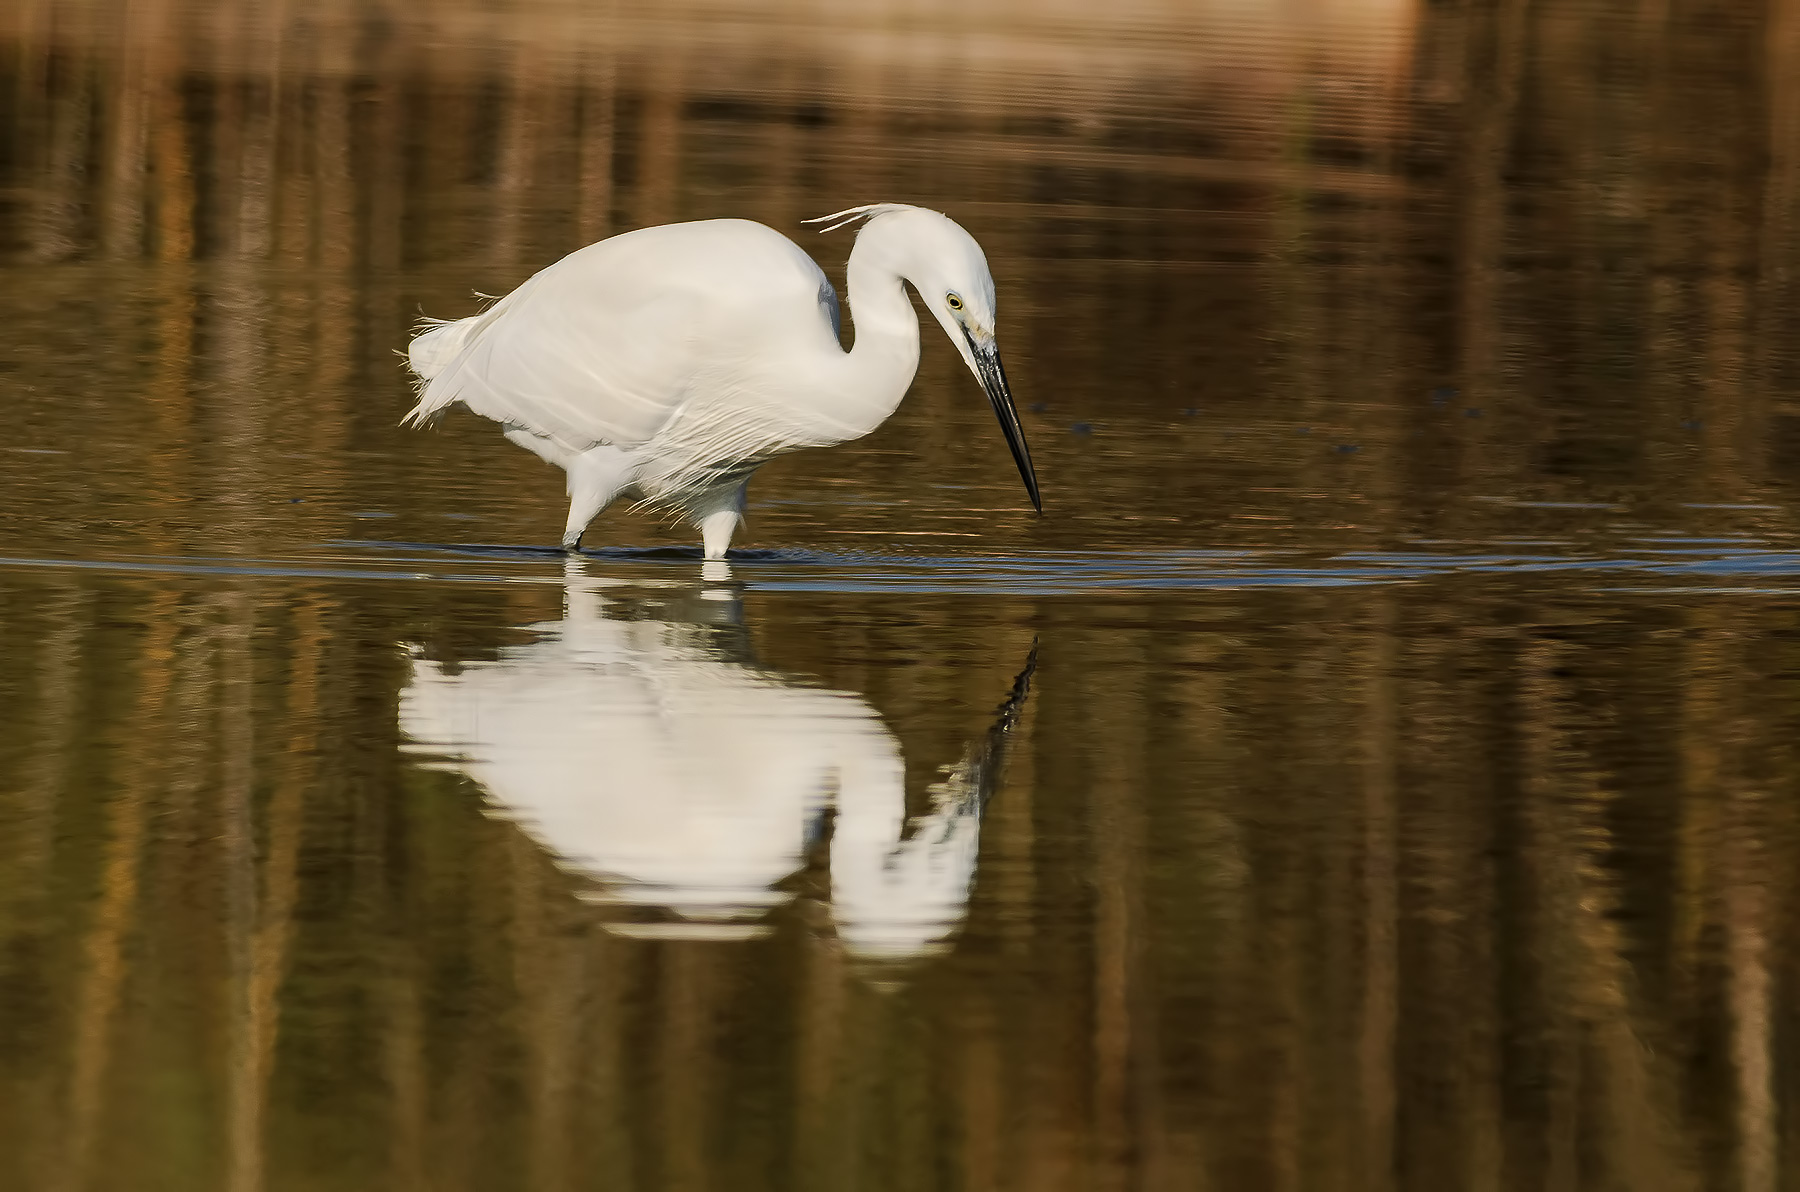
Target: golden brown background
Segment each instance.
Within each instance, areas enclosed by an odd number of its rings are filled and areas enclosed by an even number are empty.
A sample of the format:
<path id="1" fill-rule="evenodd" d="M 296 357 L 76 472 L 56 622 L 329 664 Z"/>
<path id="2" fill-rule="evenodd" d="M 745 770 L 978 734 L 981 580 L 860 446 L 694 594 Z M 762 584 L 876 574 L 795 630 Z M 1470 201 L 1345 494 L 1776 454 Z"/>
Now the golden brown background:
<path id="1" fill-rule="evenodd" d="M 1793 2 L 1193 3 L 175 3 L 12 0 L 0 10 L 0 636 L 0 1185 L 34 1189 L 1740 1189 L 1793 1185 L 1799 673 L 1793 545 L 1800 242 L 1800 11 Z M 1036 639 L 1040 673 L 985 829 L 975 898 L 957 948 L 884 990 L 851 970 L 826 926 L 816 865 L 767 942 L 737 945 L 619 939 L 513 824 L 483 817 L 480 791 L 402 757 L 393 713 L 408 641 L 474 659 L 559 611 L 552 563 L 471 564 L 530 584 L 447 579 L 436 565 L 369 566 L 382 543 L 549 543 L 563 515 L 558 478 L 469 416 L 426 436 L 396 429 L 410 396 L 395 355 L 415 314 L 458 315 L 596 236 L 669 220 L 746 214 L 796 236 L 835 275 L 850 239 L 803 235 L 799 218 L 887 198 L 941 207 L 980 238 L 997 273 L 1003 341 L 1047 499 L 1033 519 L 974 385 L 936 342 L 901 413 L 865 443 L 779 460 L 754 485 L 747 545 L 825 560 L 805 583 L 747 565 L 744 622 L 764 664 L 866 696 L 904 746 L 914 795 L 982 729 Z M 685 542 L 686 532 L 611 513 L 590 542 Z M 891 583 L 894 559 L 951 580 Z M 1694 558 L 1674 577 L 1633 561 Z"/>

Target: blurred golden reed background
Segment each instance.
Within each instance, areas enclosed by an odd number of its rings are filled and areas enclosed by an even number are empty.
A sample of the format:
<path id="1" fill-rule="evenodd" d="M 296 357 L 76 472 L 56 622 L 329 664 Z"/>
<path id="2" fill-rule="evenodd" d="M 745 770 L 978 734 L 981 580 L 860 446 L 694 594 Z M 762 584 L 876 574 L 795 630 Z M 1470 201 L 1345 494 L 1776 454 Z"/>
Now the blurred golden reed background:
<path id="1" fill-rule="evenodd" d="M 913 795 L 978 732 L 1037 638 L 1041 673 L 983 836 L 981 876 L 958 949 L 883 993 L 854 974 L 824 923 L 816 864 L 755 948 L 616 937 L 545 854 L 459 781 L 409 764 L 393 721 L 406 641 L 476 659 L 558 612 L 552 587 L 172 572 L 168 559 L 287 561 L 341 540 L 548 542 L 561 512 L 555 478 L 468 418 L 426 438 L 394 429 L 408 394 L 394 356 L 418 310 L 457 315 L 588 239 L 644 224 L 732 213 L 780 227 L 855 202 L 902 198 L 951 210 L 995 262 L 1010 365 L 1045 482 L 1048 517 L 1026 518 L 1001 445 L 941 344 L 898 416 L 865 444 L 773 464 L 754 489 L 750 543 L 940 552 L 1617 548 L 1660 534 L 1790 541 L 1795 460 L 1800 7 L 1699 2 L 875 4 L 11 3 L 0 9 L 0 310 L 12 445 L 0 471 L 7 556 L 161 562 L 142 572 L 11 568 L 0 590 L 0 1182 L 13 1188 L 1329 1189 L 1785 1188 L 1795 1148 L 1796 644 L 1791 593 L 1622 593 L 1593 574 L 1077 596 L 750 592 L 744 621 L 766 664 L 865 696 L 904 745 Z M 669 541 L 653 522 L 598 522 L 623 541 Z M 847 239 L 803 240 L 835 272 Z"/>
<path id="2" fill-rule="evenodd" d="M 151 398 L 122 411 L 108 392 L 88 408 L 77 391 L 31 415 L 58 442 L 89 438 L 57 422 L 135 419 L 115 444 L 89 444 L 81 473 L 163 475 L 184 488 L 349 488 L 351 508 L 390 504 L 411 538 L 413 492 L 442 507 L 441 476 L 483 472 L 554 490 L 528 458 L 495 463 L 484 431 L 452 425 L 460 455 L 402 440 L 388 404 L 406 400 L 389 353 L 419 310 L 455 315 L 598 235 L 673 219 L 745 214 L 800 236 L 798 219 L 879 196 L 953 207 L 996 263 L 1020 400 L 1052 403 L 1042 445 L 1071 500 L 1044 526 L 1009 521 L 999 545 L 1081 546 L 1125 531 L 1144 543 L 1187 540 L 1185 509 L 1211 509 L 1260 535 L 1295 518 L 1259 489 L 1312 490 L 1322 523 L 1424 534 L 1495 528 L 1486 510 L 1436 499 L 1459 485 L 1549 499 L 1747 501 L 1790 476 L 1796 110 L 1783 65 L 1796 39 L 1786 8 L 1389 4 L 1014 6 L 763 6 L 82 4 L 17 3 L 0 15 L 11 54 L 4 225 L 21 367 L 81 392 L 98 369 Z M 901 484 L 914 459 L 895 443 L 924 443 L 948 482 L 997 487 L 1004 460 L 959 451 L 969 407 L 943 354 L 927 353 L 920 390 L 883 432 L 834 469 Z M 308 542 L 355 529 L 343 509 L 240 510 L 232 541 L 270 547 L 287 526 Z M 214 405 L 195 369 L 233 390 L 258 370 L 290 370 L 308 402 Z M 134 544 L 153 528 L 198 542 L 178 510 L 140 509 L 106 531 Z M 788 497 L 818 470 L 809 455 L 771 469 L 757 493 Z M 338 435 L 333 449 L 297 470 L 266 443 Z M 1177 416 L 1195 405 L 1243 423 L 1229 441 Z M 1362 453 L 1323 471 L 1302 427 Z M 75 470 L 21 464 L 12 471 L 40 495 Z M 392 469 L 341 469 L 348 445 L 394 454 Z M 1060 391 L 1072 374 L 1112 380 L 1103 402 Z M 775 542 L 794 532 L 776 507 L 751 520 Z M 543 538 L 536 511 L 504 528 L 508 541 Z M 832 270 L 849 239 L 805 237 Z M 1182 448 L 1151 459 L 1141 441 L 1172 434 Z M 1091 425 L 1093 440 L 1072 446 L 1062 431 Z"/>

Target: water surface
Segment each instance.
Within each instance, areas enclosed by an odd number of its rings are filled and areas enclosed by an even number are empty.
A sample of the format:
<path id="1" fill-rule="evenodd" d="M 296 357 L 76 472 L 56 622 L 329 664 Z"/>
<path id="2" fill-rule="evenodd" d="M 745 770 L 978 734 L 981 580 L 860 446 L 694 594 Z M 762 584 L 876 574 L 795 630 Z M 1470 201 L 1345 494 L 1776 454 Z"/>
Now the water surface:
<path id="1" fill-rule="evenodd" d="M 1310 4 L 912 5 L 254 5 L 25 0 L 0 11 L 0 391 L 10 418 L 0 450 L 0 1184 L 29 1189 L 1747 1189 L 1787 1187 L 1799 1119 L 1792 1085 L 1800 570 L 1795 488 L 1800 74 L 1781 7 Z M 561 478 L 470 415 L 409 433 L 399 350 L 416 315 L 458 316 L 594 237 L 672 219 L 749 215 L 796 237 L 837 277 L 850 237 L 811 235 L 800 218 L 880 199 L 947 210 L 983 243 L 998 279 L 1001 341 L 1046 496 L 1034 517 L 975 382 L 929 329 L 914 391 L 874 436 L 765 467 L 730 568 L 702 567 L 692 531 L 614 510 L 563 560 Z"/>

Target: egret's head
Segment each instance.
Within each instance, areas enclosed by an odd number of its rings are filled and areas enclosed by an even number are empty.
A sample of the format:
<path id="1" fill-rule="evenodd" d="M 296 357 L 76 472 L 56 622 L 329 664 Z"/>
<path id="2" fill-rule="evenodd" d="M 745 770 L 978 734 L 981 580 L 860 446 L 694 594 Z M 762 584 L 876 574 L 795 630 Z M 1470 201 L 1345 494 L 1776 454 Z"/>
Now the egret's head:
<path id="1" fill-rule="evenodd" d="M 1001 362 L 996 341 L 996 297 L 994 283 L 983 251 L 973 237 L 948 217 L 928 209 L 899 204 L 879 204 L 853 209 L 808 222 L 828 223 L 827 231 L 857 219 L 868 219 L 867 234 L 878 226 L 885 257 L 890 254 L 893 270 L 912 284 L 980 382 L 992 405 L 1035 508 L 1041 510 L 1041 500 L 1032 462 Z"/>

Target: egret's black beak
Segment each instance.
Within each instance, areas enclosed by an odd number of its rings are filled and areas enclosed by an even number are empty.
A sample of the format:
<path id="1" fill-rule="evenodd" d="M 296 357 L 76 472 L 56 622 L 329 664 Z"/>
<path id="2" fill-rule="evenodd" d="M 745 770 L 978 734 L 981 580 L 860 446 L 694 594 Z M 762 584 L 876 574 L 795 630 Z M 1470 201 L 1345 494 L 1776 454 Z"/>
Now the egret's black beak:
<path id="1" fill-rule="evenodd" d="M 1034 507 L 1040 514 L 1042 509 L 1040 494 L 1028 447 L 996 345 L 991 338 L 984 343 L 978 342 L 965 328 L 964 333 L 978 377 L 994 410 Z"/>

